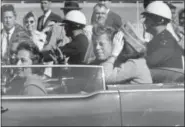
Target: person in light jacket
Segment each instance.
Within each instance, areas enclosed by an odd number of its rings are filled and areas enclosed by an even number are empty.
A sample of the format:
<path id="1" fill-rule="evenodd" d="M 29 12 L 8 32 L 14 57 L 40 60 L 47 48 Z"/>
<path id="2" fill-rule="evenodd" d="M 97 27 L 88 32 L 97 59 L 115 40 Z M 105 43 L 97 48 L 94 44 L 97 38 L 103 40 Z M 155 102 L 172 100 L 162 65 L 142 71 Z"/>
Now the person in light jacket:
<path id="1" fill-rule="evenodd" d="M 100 26 L 98 25 L 93 28 L 93 34 L 92 38 L 94 46 L 94 51 L 96 58 L 95 60 L 91 62 L 91 64 L 96 65 L 100 65 L 104 67 L 105 77 L 106 84 L 121 84 L 128 83 L 132 84 L 141 83 L 152 83 L 152 80 L 150 72 L 148 67 L 144 58 L 144 53 L 138 53 L 136 50 L 135 46 L 126 41 L 124 41 L 123 37 L 124 35 L 122 31 L 119 32 L 115 34 L 116 30 L 110 27 Z"/>

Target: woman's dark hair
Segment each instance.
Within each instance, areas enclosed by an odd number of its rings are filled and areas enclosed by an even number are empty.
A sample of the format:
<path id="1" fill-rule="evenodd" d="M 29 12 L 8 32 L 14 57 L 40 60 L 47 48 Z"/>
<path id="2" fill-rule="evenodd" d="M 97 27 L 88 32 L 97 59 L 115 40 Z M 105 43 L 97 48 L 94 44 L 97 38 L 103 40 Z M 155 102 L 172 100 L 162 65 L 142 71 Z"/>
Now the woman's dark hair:
<path id="1" fill-rule="evenodd" d="M 30 55 L 33 65 L 41 65 L 42 63 L 43 57 L 40 51 L 39 52 L 39 48 L 30 40 L 27 40 L 22 42 L 18 45 L 17 50 L 17 52 L 21 50 L 26 50 L 30 52 Z M 43 69 L 37 68 L 32 68 L 32 73 L 37 74 L 41 74 L 42 71 L 43 73 Z"/>
<path id="2" fill-rule="evenodd" d="M 25 24 L 26 20 L 31 17 L 33 17 L 36 21 L 35 16 L 33 12 L 29 12 L 24 16 L 23 20 L 23 24 Z"/>

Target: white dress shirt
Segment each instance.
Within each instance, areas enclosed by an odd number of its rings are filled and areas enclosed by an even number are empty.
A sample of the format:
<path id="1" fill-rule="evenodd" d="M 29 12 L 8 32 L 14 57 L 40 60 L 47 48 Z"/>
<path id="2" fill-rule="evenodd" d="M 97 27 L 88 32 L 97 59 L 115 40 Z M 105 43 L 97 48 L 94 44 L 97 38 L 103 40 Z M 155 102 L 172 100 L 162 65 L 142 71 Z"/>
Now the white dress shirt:
<path id="1" fill-rule="evenodd" d="M 2 32 L 2 37 L 1 41 L 2 45 L 2 58 L 4 56 L 7 51 L 7 49 L 8 43 L 7 45 L 8 42 L 7 37 L 8 35 L 6 30 L 4 28 Z M 15 30 L 15 27 L 13 27 L 9 32 L 9 42 L 10 40 L 12 35 Z"/>
<path id="2" fill-rule="evenodd" d="M 48 10 L 44 15 L 43 25 L 44 23 L 45 25 L 45 23 L 47 19 L 51 13 L 51 10 Z"/>

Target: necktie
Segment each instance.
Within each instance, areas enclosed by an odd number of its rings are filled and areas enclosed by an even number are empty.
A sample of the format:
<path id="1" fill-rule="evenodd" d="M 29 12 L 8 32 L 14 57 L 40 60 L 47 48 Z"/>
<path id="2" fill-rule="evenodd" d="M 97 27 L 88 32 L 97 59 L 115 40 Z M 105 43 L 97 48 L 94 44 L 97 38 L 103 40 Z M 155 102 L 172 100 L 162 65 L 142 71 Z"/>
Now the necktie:
<path id="1" fill-rule="evenodd" d="M 9 64 L 10 51 L 10 34 L 8 30 L 7 35 L 7 45 L 6 50 L 7 48 L 6 52 L 6 56 L 8 61 L 7 61 Z"/>
<path id="2" fill-rule="evenodd" d="M 42 28 L 44 28 L 45 20 L 46 16 L 44 14 L 42 22 Z"/>

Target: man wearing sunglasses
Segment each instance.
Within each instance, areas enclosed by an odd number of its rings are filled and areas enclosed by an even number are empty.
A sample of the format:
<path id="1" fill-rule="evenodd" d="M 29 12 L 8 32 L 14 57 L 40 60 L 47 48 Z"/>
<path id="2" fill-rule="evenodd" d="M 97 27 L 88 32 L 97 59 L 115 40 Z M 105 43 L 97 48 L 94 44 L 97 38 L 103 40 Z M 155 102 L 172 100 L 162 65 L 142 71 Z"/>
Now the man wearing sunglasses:
<path id="1" fill-rule="evenodd" d="M 16 48 L 17 48 L 19 42 L 16 40 L 23 39 L 21 40 L 25 40 L 29 39 L 29 37 L 27 33 L 24 29 L 23 27 L 16 23 L 16 12 L 13 6 L 14 5 L 8 4 L 4 4 L 6 5 L 1 6 L 1 11 L 3 27 L 4 27 L 1 32 L 1 44 L 2 50 L 1 48 L 2 57 L 2 61 L 6 64 L 14 64 L 9 60 L 11 59 L 10 56 L 13 56 L 13 53 L 16 52 Z"/>

